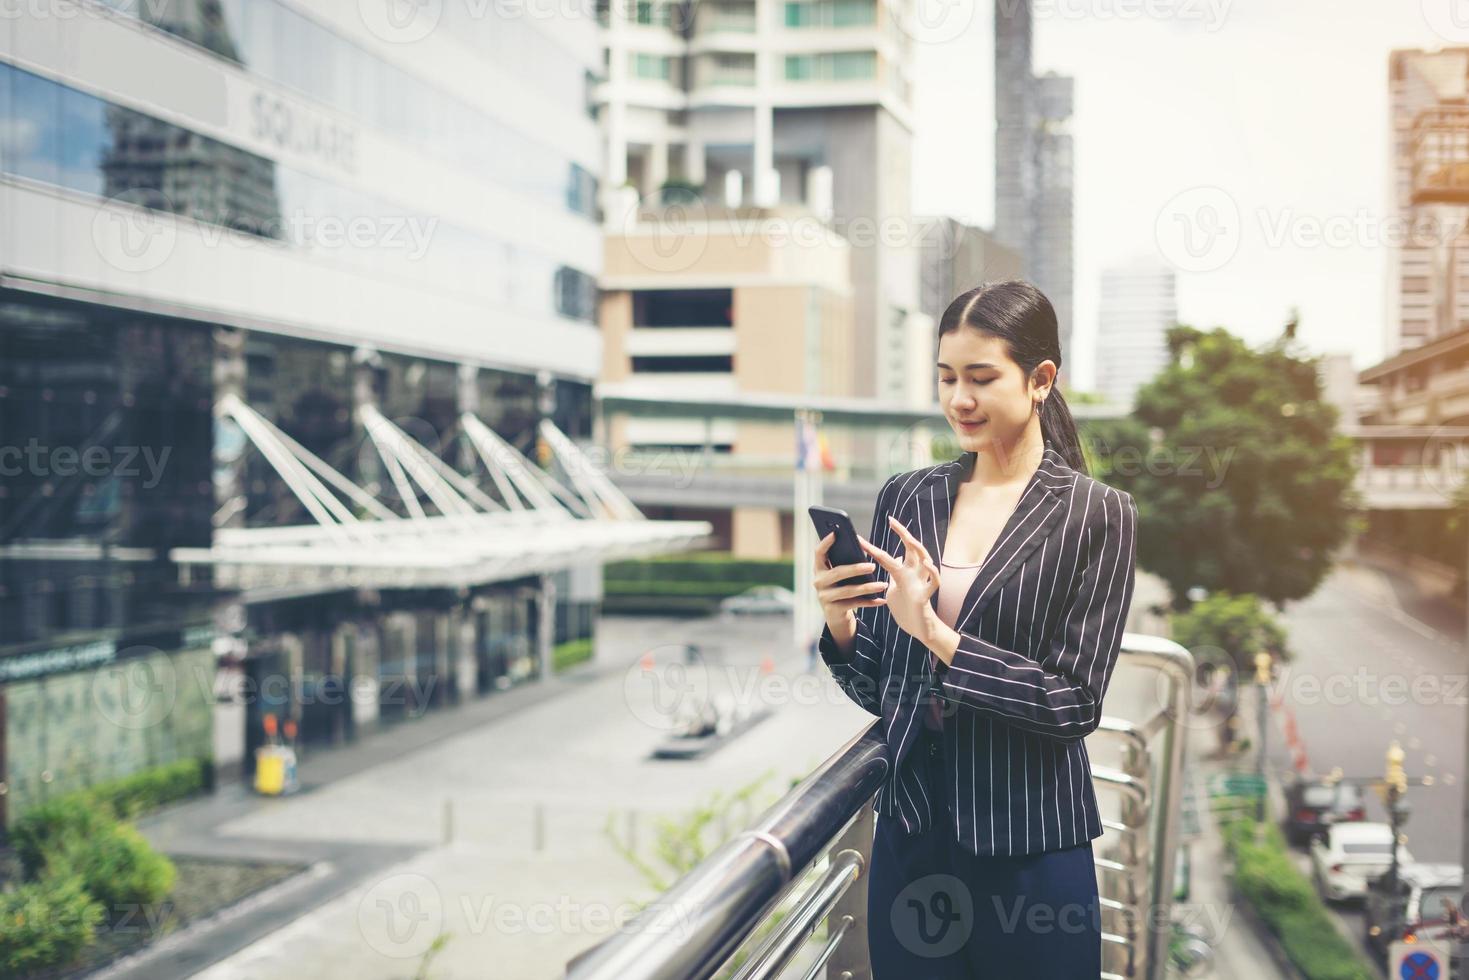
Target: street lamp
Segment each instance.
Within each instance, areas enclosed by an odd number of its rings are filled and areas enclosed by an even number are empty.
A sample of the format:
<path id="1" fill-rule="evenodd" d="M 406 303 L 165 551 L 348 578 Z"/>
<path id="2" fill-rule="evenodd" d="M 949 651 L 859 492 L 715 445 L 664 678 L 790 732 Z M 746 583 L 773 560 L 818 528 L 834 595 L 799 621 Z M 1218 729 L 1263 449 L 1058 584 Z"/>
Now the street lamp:
<path id="1" fill-rule="evenodd" d="M 1268 706 L 1267 687 L 1270 681 L 1272 657 L 1269 652 L 1261 651 L 1255 655 L 1256 683 L 1258 689 L 1259 743 L 1257 754 L 1257 771 L 1260 789 L 1257 799 L 1257 823 L 1263 823 L 1265 819 L 1265 768 L 1268 722 L 1267 710 Z"/>

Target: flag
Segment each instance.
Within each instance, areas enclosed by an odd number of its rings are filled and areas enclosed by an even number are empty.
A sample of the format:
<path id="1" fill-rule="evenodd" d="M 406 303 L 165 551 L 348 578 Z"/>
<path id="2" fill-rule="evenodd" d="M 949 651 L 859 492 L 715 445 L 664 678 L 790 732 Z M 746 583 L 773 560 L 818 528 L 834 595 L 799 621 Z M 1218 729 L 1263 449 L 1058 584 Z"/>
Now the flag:
<path id="1" fill-rule="evenodd" d="M 815 426 L 809 420 L 798 418 L 796 422 L 796 470 L 801 471 L 814 469 L 821 464 L 820 453 Z"/>
<path id="2" fill-rule="evenodd" d="M 835 460 L 824 432 L 821 432 L 818 437 L 821 461 L 823 470 L 831 471 L 835 469 Z"/>

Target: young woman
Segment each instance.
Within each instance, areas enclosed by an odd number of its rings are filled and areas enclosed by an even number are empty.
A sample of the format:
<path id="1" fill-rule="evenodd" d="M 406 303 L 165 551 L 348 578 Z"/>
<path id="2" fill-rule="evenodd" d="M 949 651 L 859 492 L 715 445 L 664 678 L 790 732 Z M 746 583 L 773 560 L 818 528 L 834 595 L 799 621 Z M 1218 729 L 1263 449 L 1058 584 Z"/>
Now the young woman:
<path id="1" fill-rule="evenodd" d="M 874 802 L 878 813 L 868 886 L 868 943 L 874 980 L 1042 977 L 1092 980 L 1101 972 L 1100 915 L 1091 841 L 1102 833 L 1083 737 L 1097 727 L 1133 595 L 1136 511 L 1132 496 L 1088 477 L 1074 422 L 1054 382 L 1061 360 L 1055 311 L 1040 290 L 1021 280 L 979 286 L 957 297 L 944 313 L 938 329 L 938 400 L 964 451 L 954 460 L 890 477 L 879 493 L 865 563 L 827 568 L 830 534 L 815 549 L 815 584 L 827 622 L 819 643 L 823 659 L 848 697 L 881 719 L 892 767 Z M 844 586 L 835 583 L 869 569 L 877 582 Z"/>

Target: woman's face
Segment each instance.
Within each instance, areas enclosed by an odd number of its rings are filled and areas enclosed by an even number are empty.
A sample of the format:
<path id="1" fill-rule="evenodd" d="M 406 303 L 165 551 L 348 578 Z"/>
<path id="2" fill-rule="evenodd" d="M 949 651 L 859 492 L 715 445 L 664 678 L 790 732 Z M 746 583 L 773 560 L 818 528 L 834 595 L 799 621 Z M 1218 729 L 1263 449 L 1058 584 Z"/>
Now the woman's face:
<path id="1" fill-rule="evenodd" d="M 999 337 L 968 327 L 941 336 L 938 349 L 938 391 L 940 404 L 959 441 L 961 451 L 987 451 L 999 440 L 1003 446 L 1015 446 L 1032 416 L 1034 403 L 1048 392 L 1054 375 L 1054 363 L 1048 360 L 1037 367 L 1033 377 L 1026 377 L 1017 363 L 1010 357 L 1006 344 Z"/>

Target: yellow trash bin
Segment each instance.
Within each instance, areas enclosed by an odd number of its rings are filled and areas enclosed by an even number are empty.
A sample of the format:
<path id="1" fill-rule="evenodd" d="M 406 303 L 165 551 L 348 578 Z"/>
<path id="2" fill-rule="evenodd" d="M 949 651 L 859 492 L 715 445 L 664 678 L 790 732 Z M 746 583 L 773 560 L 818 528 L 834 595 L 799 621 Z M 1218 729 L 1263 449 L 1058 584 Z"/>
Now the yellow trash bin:
<path id="1" fill-rule="evenodd" d="M 262 795 L 281 795 L 285 790 L 287 760 L 281 746 L 261 746 L 256 752 L 255 790 Z"/>

